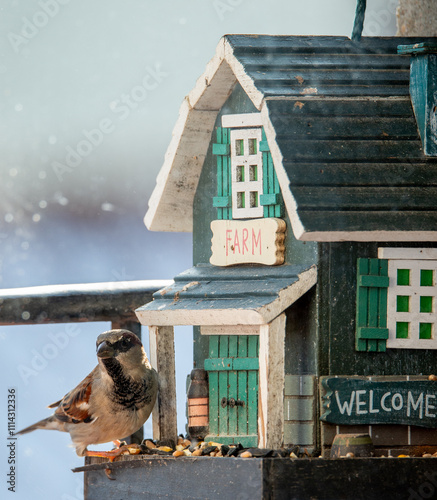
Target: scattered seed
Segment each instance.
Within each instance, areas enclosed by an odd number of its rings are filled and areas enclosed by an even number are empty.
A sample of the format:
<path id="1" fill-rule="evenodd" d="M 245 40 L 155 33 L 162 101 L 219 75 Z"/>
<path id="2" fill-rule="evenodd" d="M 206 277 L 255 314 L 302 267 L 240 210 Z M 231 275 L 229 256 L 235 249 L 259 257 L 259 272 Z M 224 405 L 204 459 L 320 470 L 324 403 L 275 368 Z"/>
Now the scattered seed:
<path id="1" fill-rule="evenodd" d="M 246 451 L 242 453 L 239 456 L 242 458 L 250 458 L 252 457 L 252 453 L 248 452 L 250 451 Z"/>
<path id="2" fill-rule="evenodd" d="M 170 447 L 166 446 L 161 446 L 157 447 L 158 450 L 166 452 L 171 452 L 174 450 Z"/>
<path id="3" fill-rule="evenodd" d="M 175 457 L 185 456 L 184 452 L 181 450 L 177 450 L 175 451 L 174 451 L 172 455 Z"/>

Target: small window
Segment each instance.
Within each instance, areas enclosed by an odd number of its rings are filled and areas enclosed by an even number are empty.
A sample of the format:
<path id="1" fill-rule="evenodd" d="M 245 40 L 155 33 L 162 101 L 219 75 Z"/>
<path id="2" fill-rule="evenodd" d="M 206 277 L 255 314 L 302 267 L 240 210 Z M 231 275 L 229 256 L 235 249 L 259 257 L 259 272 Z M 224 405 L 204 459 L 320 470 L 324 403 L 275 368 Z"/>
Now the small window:
<path id="1" fill-rule="evenodd" d="M 255 138 L 249 138 L 248 141 L 249 151 L 249 155 L 256 155 L 257 153 L 257 139 Z"/>
<path id="2" fill-rule="evenodd" d="M 398 297 L 397 295 L 397 312 L 409 312 L 409 308 L 410 298 L 409 296 L 403 296 L 399 295 Z"/>
<path id="3" fill-rule="evenodd" d="M 434 298 L 430 296 L 420 296 L 420 312 L 423 313 L 431 313 L 434 311 L 434 307 L 433 302 L 434 304 Z"/>
<path id="4" fill-rule="evenodd" d="M 243 192 L 237 192 L 237 208 L 244 209 L 245 207 L 245 193 Z"/>
<path id="5" fill-rule="evenodd" d="M 400 286 L 408 286 L 410 283 L 410 270 L 408 269 L 398 269 L 397 272 L 397 285 Z"/>
<path id="6" fill-rule="evenodd" d="M 420 273 L 420 286 L 434 286 L 434 271 L 432 270 L 421 270 Z"/>
<path id="7" fill-rule="evenodd" d="M 397 322 L 396 325 L 396 338 L 399 339 L 408 339 L 409 337 L 409 323 L 407 322 Z"/>
<path id="8" fill-rule="evenodd" d="M 389 337 L 387 341 L 387 348 L 437 349 L 437 341 L 435 337 L 434 330 L 437 319 L 435 304 L 437 293 L 437 287 L 435 283 L 435 274 L 437 270 L 437 249 L 394 249 L 386 248 L 380 250 L 381 256 L 388 257 L 388 270 L 389 284 L 387 298 L 387 325 L 389 332 Z"/>
<path id="9" fill-rule="evenodd" d="M 232 218 L 237 219 L 264 217 L 264 208 L 260 203 L 260 196 L 263 192 L 262 165 L 262 152 L 259 151 L 259 141 L 261 141 L 262 133 L 261 127 L 250 127 L 246 128 L 231 128 L 230 134 L 231 140 L 231 164 L 232 186 Z"/>
<path id="10" fill-rule="evenodd" d="M 420 323 L 419 326 L 419 339 L 424 340 L 429 340 L 433 338 L 433 324 L 431 323 Z"/>
<path id="11" fill-rule="evenodd" d="M 251 182 L 256 181 L 258 181 L 258 166 L 256 165 L 250 165 L 249 168 L 249 179 Z"/>
<path id="12" fill-rule="evenodd" d="M 258 199 L 259 195 L 258 192 L 254 191 L 250 192 L 250 206 L 251 208 L 255 208 L 258 207 Z"/>
<path id="13" fill-rule="evenodd" d="M 236 181 L 239 182 L 244 182 L 244 170 L 245 170 L 243 165 L 238 165 L 236 168 Z"/>
<path id="14" fill-rule="evenodd" d="M 239 139 L 235 140 L 235 155 L 238 156 L 243 156 L 244 154 L 244 142 L 242 139 Z"/>

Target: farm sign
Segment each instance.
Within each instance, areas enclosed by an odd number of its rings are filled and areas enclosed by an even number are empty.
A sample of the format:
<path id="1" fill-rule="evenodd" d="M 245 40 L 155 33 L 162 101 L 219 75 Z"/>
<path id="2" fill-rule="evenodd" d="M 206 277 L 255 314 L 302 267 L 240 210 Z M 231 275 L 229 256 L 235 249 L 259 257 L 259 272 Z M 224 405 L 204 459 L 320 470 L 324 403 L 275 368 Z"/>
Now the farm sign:
<path id="1" fill-rule="evenodd" d="M 412 425 L 424 427 L 437 428 L 437 383 L 423 379 L 419 380 L 374 380 L 358 378 L 338 377 L 324 377 L 322 381 L 322 421 L 339 425 L 352 425 L 391 424 Z"/>
<path id="2" fill-rule="evenodd" d="M 213 234 L 211 242 L 212 254 L 210 260 L 211 264 L 219 266 L 225 266 L 251 263 L 255 264 L 278 265 L 283 263 L 285 249 L 284 244 L 286 224 L 282 219 L 274 218 L 267 218 L 263 219 L 241 220 L 215 220 L 210 223 Z"/>

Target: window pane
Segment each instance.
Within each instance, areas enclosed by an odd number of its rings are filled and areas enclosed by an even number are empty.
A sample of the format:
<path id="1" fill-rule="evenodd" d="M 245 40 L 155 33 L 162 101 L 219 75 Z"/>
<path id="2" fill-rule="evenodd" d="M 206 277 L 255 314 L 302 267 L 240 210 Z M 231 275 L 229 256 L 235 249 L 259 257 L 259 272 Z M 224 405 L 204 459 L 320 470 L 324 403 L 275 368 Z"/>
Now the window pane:
<path id="1" fill-rule="evenodd" d="M 253 155 L 257 154 L 257 140 L 252 138 L 249 138 L 248 142 L 249 146 L 249 155 Z"/>
<path id="2" fill-rule="evenodd" d="M 433 270 L 421 270 L 420 273 L 420 285 L 423 286 L 433 286 Z"/>
<path id="3" fill-rule="evenodd" d="M 397 272 L 397 285 L 400 286 L 408 286 L 410 283 L 410 269 L 398 269 Z"/>
<path id="4" fill-rule="evenodd" d="M 239 182 L 244 182 L 244 167 L 243 165 L 239 165 L 238 167 L 237 165 L 236 177 L 236 181 Z"/>
<path id="5" fill-rule="evenodd" d="M 423 313 L 429 313 L 433 312 L 433 297 L 429 296 L 421 296 L 420 299 L 420 312 Z"/>
<path id="6" fill-rule="evenodd" d="M 238 192 L 237 195 L 237 208 L 245 208 L 245 193 L 243 192 Z"/>
<path id="7" fill-rule="evenodd" d="M 241 139 L 237 139 L 235 142 L 235 149 L 236 153 L 234 153 L 238 156 L 240 156 L 244 155 L 244 141 Z"/>
<path id="8" fill-rule="evenodd" d="M 419 339 L 432 339 L 432 330 L 433 324 L 431 323 L 420 323 L 419 326 Z"/>
<path id="9" fill-rule="evenodd" d="M 258 172 L 257 165 L 250 165 L 249 168 L 249 180 L 252 181 L 257 181 L 258 179 Z"/>
<path id="10" fill-rule="evenodd" d="M 409 338 L 409 323 L 407 322 L 397 322 L 396 325 L 396 338 Z"/>
<path id="11" fill-rule="evenodd" d="M 250 207 L 253 208 L 258 206 L 258 192 L 254 191 L 256 192 L 250 192 Z"/>
<path id="12" fill-rule="evenodd" d="M 397 312 L 409 312 L 409 307 L 410 297 L 408 296 L 397 296 L 397 309 L 396 307 Z"/>

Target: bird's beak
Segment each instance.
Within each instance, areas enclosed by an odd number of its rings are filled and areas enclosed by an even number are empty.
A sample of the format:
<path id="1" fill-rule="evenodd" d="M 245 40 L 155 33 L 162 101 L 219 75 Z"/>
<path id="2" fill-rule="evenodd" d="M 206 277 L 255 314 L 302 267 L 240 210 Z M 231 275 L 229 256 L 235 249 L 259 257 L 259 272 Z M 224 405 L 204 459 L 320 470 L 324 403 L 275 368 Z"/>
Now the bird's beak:
<path id="1" fill-rule="evenodd" d="M 97 351 L 97 356 L 100 358 L 104 359 L 114 357 L 115 353 L 115 351 L 113 347 L 109 345 L 106 341 L 104 341 L 98 346 Z"/>

